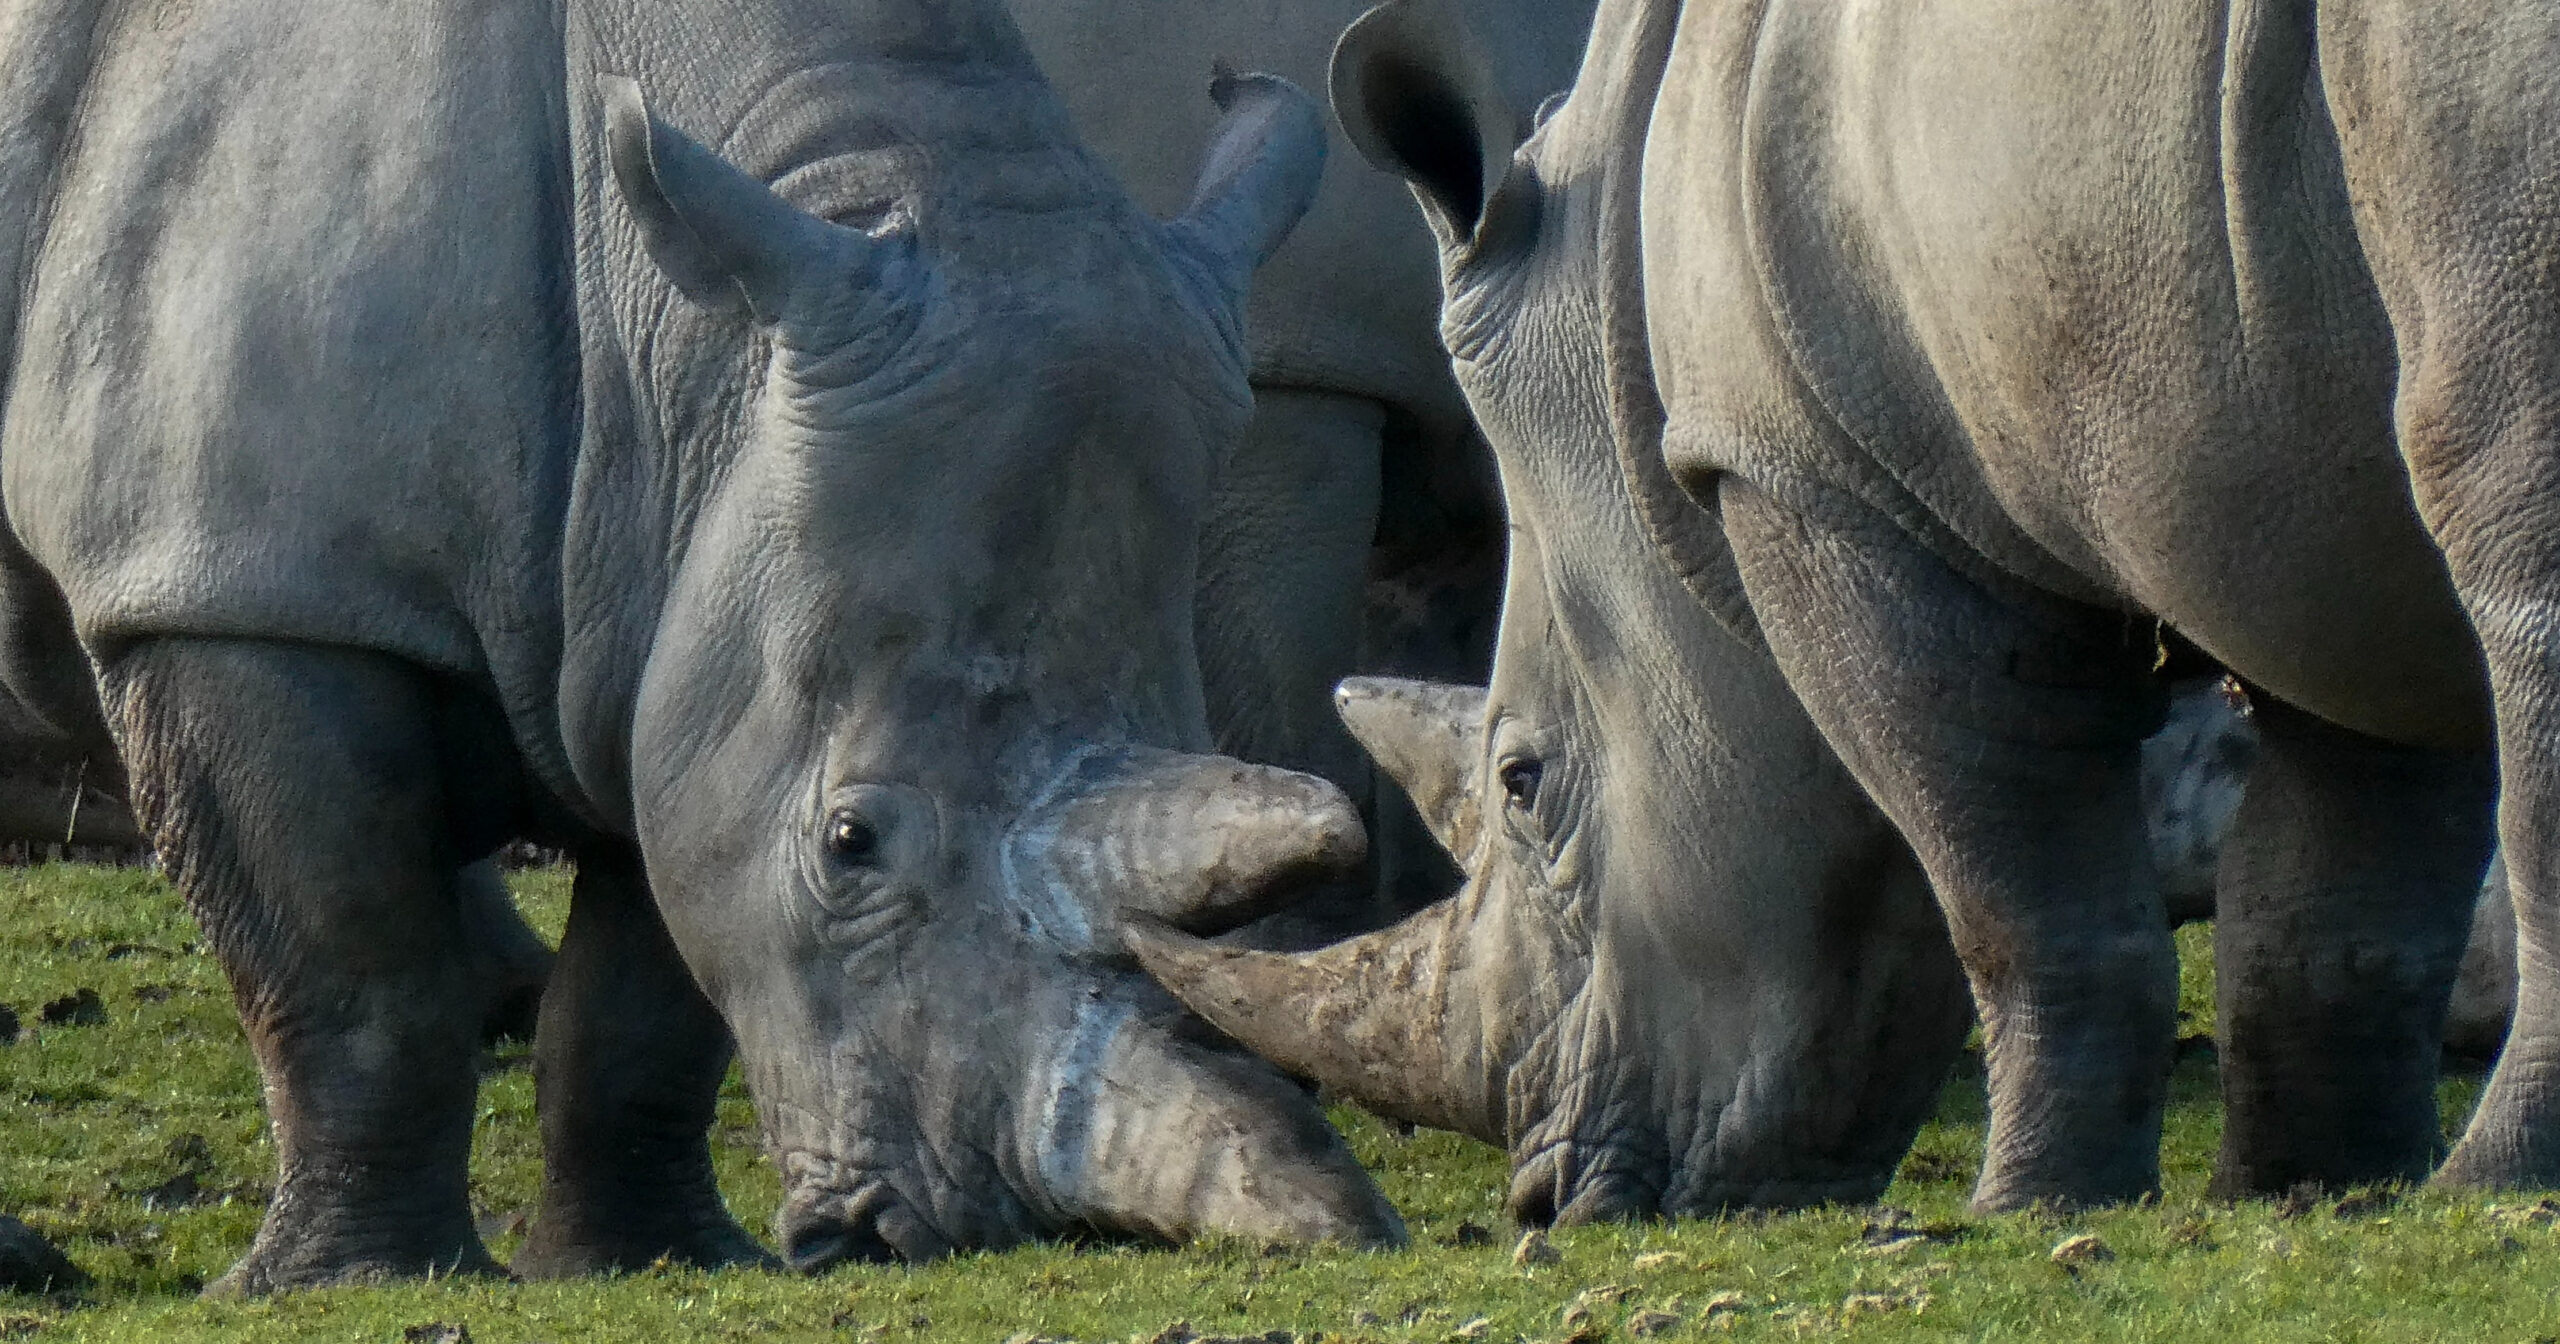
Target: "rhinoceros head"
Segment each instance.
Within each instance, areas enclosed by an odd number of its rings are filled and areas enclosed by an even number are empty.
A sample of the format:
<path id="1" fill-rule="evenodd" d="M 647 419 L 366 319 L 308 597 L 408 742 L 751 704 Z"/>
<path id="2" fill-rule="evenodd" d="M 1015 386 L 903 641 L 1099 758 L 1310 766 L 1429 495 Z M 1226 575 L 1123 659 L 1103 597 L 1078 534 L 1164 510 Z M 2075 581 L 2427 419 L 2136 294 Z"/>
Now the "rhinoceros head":
<path id="1" fill-rule="evenodd" d="M 637 694 L 631 749 L 635 826 L 670 933 L 734 1031 L 786 1190 L 779 1230 L 787 1258 L 807 1269 L 850 1258 L 919 1257 L 1061 1231 L 1399 1240 L 1402 1228 L 1305 1091 L 1205 1029 L 1138 972 L 1119 939 L 1124 909 L 1200 930 L 1238 919 L 1290 883 L 1355 865 L 1365 841 L 1348 801 L 1321 780 L 1210 755 L 1191 638 L 1193 558 L 1213 473 L 1250 409 L 1238 326 L 1244 279 L 1308 203 L 1322 154 L 1320 109 L 1281 80 L 1221 75 L 1224 120 L 1189 213 L 1163 225 L 1142 216 L 1068 144 L 927 146 L 993 161 L 912 212 L 851 224 L 820 217 L 652 117 L 627 82 L 607 86 L 611 169 L 650 259 L 754 372 L 698 433 L 729 436 L 694 510 Z"/>
<path id="2" fill-rule="evenodd" d="M 1630 37 L 1602 25 L 1580 90 L 1513 155 L 1518 129 L 1433 6 L 1406 2 L 1375 11 L 1347 34 L 1335 60 L 1336 107 L 1357 144 L 1412 183 L 1443 245 L 1446 335 L 1460 380 L 1498 458 L 1513 540 L 1493 676 L 1488 689 L 1355 680 L 1338 697 L 1353 731 L 1412 797 L 1467 875 L 1457 895 L 1388 930 L 1305 955 L 1248 953 L 1152 929 L 1136 936 L 1149 969 L 1212 1022 L 1281 1063 L 1383 1111 L 1506 1144 L 1515 1162 L 1510 1207 L 1524 1220 L 1595 1218 L 1873 1197 L 1887 1181 L 1937 1092 L 1969 1017 L 1962 977 L 1914 859 L 1832 756 L 1760 647 L 1720 622 L 1709 602 L 1723 548 L 1704 516 L 1668 540 L 1644 511 L 1674 506 L 1667 485 L 1622 464 L 1618 444 L 1646 433 L 1650 389 L 1640 338 L 1614 326 L 1604 268 L 1628 262 L 1603 237 L 1630 200 L 1613 195 L 1616 111 L 1588 93 Z"/>

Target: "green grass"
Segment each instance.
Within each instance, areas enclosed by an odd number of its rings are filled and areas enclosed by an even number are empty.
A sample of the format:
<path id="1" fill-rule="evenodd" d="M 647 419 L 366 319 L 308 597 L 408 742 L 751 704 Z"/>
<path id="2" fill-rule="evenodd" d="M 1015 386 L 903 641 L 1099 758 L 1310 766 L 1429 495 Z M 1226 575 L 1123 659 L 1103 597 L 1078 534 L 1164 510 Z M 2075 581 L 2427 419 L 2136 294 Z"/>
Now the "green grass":
<path id="1" fill-rule="evenodd" d="M 1001 1341 L 1020 1332 L 1095 1342 L 1152 1338 L 1178 1321 L 1205 1335 L 1287 1331 L 1345 1341 L 1624 1340 L 1640 1312 L 1679 1318 L 1660 1338 L 2086 1340 L 2530 1340 L 2560 1337 L 2560 1235 L 2546 1206 L 2418 1194 L 2396 1202 L 2212 1205 L 2201 1194 L 2217 1130 L 2209 1055 L 2180 1064 L 2165 1151 L 2168 1192 L 2158 1205 L 2067 1218 L 1965 1214 L 1984 1113 L 1979 1080 L 1958 1079 L 1887 1199 L 1926 1234 L 1895 1247 L 1872 1246 L 1873 1209 L 1577 1229 L 1556 1233 L 1561 1263 L 1520 1270 L 1498 1208 L 1505 1167 L 1495 1150 L 1433 1131 L 1405 1137 L 1355 1112 L 1336 1116 L 1412 1224 L 1417 1248 L 1391 1255 L 1209 1243 L 1174 1251 L 1052 1245 L 922 1267 L 847 1269 L 815 1280 L 751 1272 L 665 1272 L 563 1285 L 465 1281 L 296 1294 L 254 1303 L 200 1303 L 191 1293 L 246 1247 L 271 1176 L 256 1083 L 221 981 L 167 888 L 147 874 L 58 866 L 0 873 L 0 999 L 26 1019 L 25 1035 L 0 1051 L 8 1158 L 0 1163 L 0 1204 L 56 1238 L 99 1281 L 78 1301 L 0 1297 L 0 1336 L 60 1340 L 399 1340 L 410 1326 L 464 1324 L 477 1344 L 647 1340 Z M 529 1077 L 518 1059 L 488 1078 L 479 1119 L 473 1193 L 494 1227 L 532 1204 L 539 1173 Z M 755 1151 L 750 1108 L 733 1087 L 714 1138 L 731 1202 L 751 1228 L 768 1225 L 778 1188 Z M 2201 929 L 2182 933 L 2189 1034 L 2210 1029 L 2210 972 Z M 87 986 L 102 996 L 106 1024 L 41 1026 L 40 1005 Z M 560 873 L 531 873 L 518 886 L 537 922 L 556 931 L 567 891 Z M 2056 1243 L 2084 1232 L 2102 1238 L 2114 1258 L 2066 1270 L 2050 1258 Z M 2477 1079 L 2451 1079 L 2442 1096 L 2449 1126 L 2471 1105 Z M 168 1208 L 156 1197 L 182 1169 L 195 1176 L 195 1198 Z M 516 1234 L 492 1237 L 503 1258 Z"/>

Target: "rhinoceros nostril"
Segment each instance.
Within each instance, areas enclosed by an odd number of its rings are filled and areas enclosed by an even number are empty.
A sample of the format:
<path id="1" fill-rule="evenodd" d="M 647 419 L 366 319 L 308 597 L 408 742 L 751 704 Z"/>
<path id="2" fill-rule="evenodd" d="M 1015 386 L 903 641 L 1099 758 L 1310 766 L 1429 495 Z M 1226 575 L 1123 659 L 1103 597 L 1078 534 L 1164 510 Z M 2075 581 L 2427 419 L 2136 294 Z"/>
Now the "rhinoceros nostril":
<path id="1" fill-rule="evenodd" d="M 877 1211 L 856 1212 L 836 1207 L 791 1209 L 784 1213 L 779 1231 L 785 1259 L 795 1272 L 818 1273 L 844 1262 L 881 1263 L 895 1259 L 895 1252 L 878 1230 Z"/>

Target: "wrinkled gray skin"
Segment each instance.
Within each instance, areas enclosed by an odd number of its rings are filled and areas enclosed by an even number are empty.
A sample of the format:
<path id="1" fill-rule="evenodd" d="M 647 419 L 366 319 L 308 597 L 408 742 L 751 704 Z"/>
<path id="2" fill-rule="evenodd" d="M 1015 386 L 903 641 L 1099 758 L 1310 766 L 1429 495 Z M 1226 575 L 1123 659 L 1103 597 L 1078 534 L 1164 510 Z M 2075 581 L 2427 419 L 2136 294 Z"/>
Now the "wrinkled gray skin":
<path id="1" fill-rule="evenodd" d="M 2169 917 L 2173 923 L 2212 917 L 2220 854 L 2241 802 L 2250 767 L 2258 753 L 2257 735 L 2244 698 L 2227 680 L 2181 684 L 2173 692 L 2164 727 L 2142 746 L 2142 791 L 2145 819 Z M 2450 1052 L 2474 1058 L 2492 1058 L 2501 1047 L 2513 1008 L 2516 987 L 2515 924 L 2502 862 L 2493 859 L 2481 884 L 2445 1023 L 2444 1044 Z"/>
<path id="2" fill-rule="evenodd" d="M 0 696 L 0 844 L 21 845 L 33 856 L 68 849 L 74 856 L 126 861 L 147 854 L 147 844 L 127 796 L 124 768 L 106 743 L 80 741 L 60 732 L 21 705 Z M 493 975 L 483 989 L 489 1004 L 481 1024 L 484 1039 L 530 1039 L 541 992 L 553 961 L 551 951 L 523 920 L 493 863 L 485 862 L 457 886 L 460 919 L 471 929 L 468 937 L 490 949 Z"/>
<path id="3" fill-rule="evenodd" d="M 799 1266 L 992 1245 L 1069 1229 L 1176 1238 L 1201 1230 L 1392 1243 L 1401 1227 L 1302 1091 L 1191 1023 L 1117 948 L 1121 908 L 1208 929 L 1360 859 L 1357 818 L 1325 782 L 1211 755 L 1191 637 L 1196 542 L 1215 474 L 1250 409 L 1240 328 L 1245 281 L 1313 194 L 1322 156 L 1321 109 L 1282 81 L 1234 76 L 1192 202 L 1169 224 L 1147 218 L 1086 154 L 995 0 L 273 6 L 228 0 L 173 11 L 43 0 L 0 16 L 0 251 L 11 376 L 0 450 L 8 513 L 0 682 L 76 738 L 113 738 L 158 851 L 223 958 L 264 1076 L 280 1161 L 274 1204 L 228 1290 L 488 1267 L 465 1193 L 476 1034 L 504 960 L 467 914 L 496 844 L 526 831 L 572 849 L 578 885 L 535 1047 L 546 1183 L 520 1273 L 759 1258 L 713 1188 L 703 1134 L 734 1037 L 785 1182 L 782 1251 Z"/>
<path id="4" fill-rule="evenodd" d="M 2126 1199 L 2153 1188 L 2175 973 L 2139 803 L 2139 745 L 2160 723 L 2156 620 L 2244 679 L 2257 699 L 2261 754 L 2221 863 L 2217 936 L 2225 1126 L 2215 1185 L 2229 1193 L 2424 1175 L 2438 1156 L 2433 1086 L 2446 1002 L 2499 813 L 2519 932 L 2517 1022 L 2478 1112 L 2437 1176 L 2450 1184 L 2540 1186 L 2560 1181 L 2560 980 L 2555 982 L 2553 760 L 2560 699 L 2547 624 L 2560 587 L 2560 458 L 2549 445 L 2560 315 L 2546 278 L 2560 248 L 2560 104 L 2549 81 L 2560 25 L 2539 9 L 2445 21 L 2433 7 L 2386 3 L 2046 8 L 1981 0 L 1844 12 L 1828 3 L 1635 3 L 1601 17 L 1678 39 L 1572 101 L 1649 100 L 1618 132 L 1642 157 L 1601 234 L 1591 291 L 1643 299 L 1602 348 L 1649 351 L 1662 427 L 1612 426 L 1632 482 L 1674 474 L 1696 511 L 1640 484 L 1633 495 L 1657 547 L 1679 563 L 1708 519 L 1730 544 L 1739 591 L 1708 564 L 1680 566 L 1734 627 L 1763 635 L 1795 696 L 1920 858 L 1951 927 L 1989 1041 L 1992 1132 L 1975 1201 L 1984 1208 Z M 1496 346 L 1538 315 L 1520 285 L 1590 244 L 1550 229 L 1559 207 L 1534 155 L 1510 161 L 1462 63 L 1415 52 L 1433 96 L 1379 101 L 1371 146 L 1407 166 L 1442 225 L 1452 348 Z M 1525 417 L 1470 387 L 1495 440 L 1575 433 L 1537 416 L 1582 369 L 1552 356 L 1516 375 Z M 1778 710 L 1720 688 L 1720 716 L 1755 723 Z"/>
<path id="5" fill-rule="evenodd" d="M 1617 420 L 1646 414 L 1643 363 L 1610 356 L 1607 301 L 1594 275 L 1624 131 L 1646 108 L 1592 95 L 1619 87 L 1619 71 L 1659 57 L 1660 37 L 1604 6 L 1575 95 L 1540 126 L 1521 161 L 1538 165 L 1542 252 L 1511 251 L 1498 314 L 1454 309 L 1447 320 L 1456 370 L 1496 451 L 1512 525 L 1511 563 L 1489 689 L 1363 679 L 1343 686 L 1341 712 L 1385 769 L 1397 777 L 1469 875 L 1458 895 L 1387 931 L 1300 956 L 1245 952 L 1156 931 L 1134 939 L 1150 970 L 1211 1021 L 1282 1064 L 1388 1113 L 1505 1145 L 1514 1165 L 1508 1207 L 1524 1221 L 1566 1221 L 1871 1199 L 1881 1191 L 1944 1080 L 1970 1019 L 1961 974 L 1911 852 L 1829 752 L 1764 653 L 1715 622 L 1644 528 L 1611 444 Z M 1337 68 L 1337 110 L 1358 137 L 1367 100 L 1424 95 L 1415 64 L 1360 71 L 1356 45 L 1426 40 L 1445 16 L 1388 14 L 1356 29 Z M 1416 154 L 1492 153 L 1450 138 L 1414 145 Z M 1509 123 L 1487 119 L 1480 132 L 1507 152 Z"/>
<path id="6" fill-rule="evenodd" d="M 1499 587 L 1503 541 L 1498 495 L 1437 337 L 1438 277 L 1433 247 L 1400 179 L 1350 156 L 1336 156 L 1306 217 L 1255 278 L 1246 327 L 1256 401 L 1254 417 L 1218 484 L 1201 557 L 1199 644 L 1210 721 L 1220 751 L 1324 775 L 1370 808 L 1372 769 L 1330 708 L 1333 685 L 1356 670 L 1480 679 Z M 1242 6 L 1225 0 L 1010 0 L 1015 19 L 1088 143 L 1148 210 L 1170 214 L 1183 204 L 1215 111 L 1196 95 L 1197 71 L 1230 58 L 1319 89 L 1335 38 L 1367 5 L 1361 0 Z M 1529 109 L 1571 80 L 1594 0 L 1462 0 L 1469 22 L 1499 35 L 1494 73 L 1512 106 Z M 1391 788 L 1383 824 L 1371 827 L 1380 892 L 1332 916 L 1373 925 L 1445 891 L 1445 861 L 1403 819 Z M 1302 924 L 1318 913 L 1301 903 L 1289 915 Z"/>

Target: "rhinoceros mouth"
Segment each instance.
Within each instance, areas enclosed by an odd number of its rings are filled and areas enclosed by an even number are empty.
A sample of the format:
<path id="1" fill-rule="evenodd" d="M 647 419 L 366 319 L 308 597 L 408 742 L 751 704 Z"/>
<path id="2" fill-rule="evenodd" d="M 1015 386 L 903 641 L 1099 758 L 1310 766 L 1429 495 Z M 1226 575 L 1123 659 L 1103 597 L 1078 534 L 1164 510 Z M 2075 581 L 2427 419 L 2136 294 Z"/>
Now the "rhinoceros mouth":
<path id="1" fill-rule="evenodd" d="M 786 1169 L 824 1170 L 823 1178 L 797 1185 L 777 1218 L 777 1233 L 785 1261 L 796 1271 L 814 1274 L 845 1263 L 927 1262 L 951 1253 L 955 1243 L 883 1174 L 852 1174 L 824 1155 L 803 1153 L 786 1160 Z"/>

